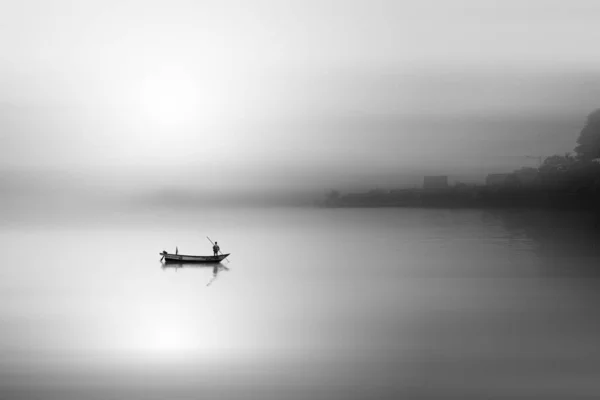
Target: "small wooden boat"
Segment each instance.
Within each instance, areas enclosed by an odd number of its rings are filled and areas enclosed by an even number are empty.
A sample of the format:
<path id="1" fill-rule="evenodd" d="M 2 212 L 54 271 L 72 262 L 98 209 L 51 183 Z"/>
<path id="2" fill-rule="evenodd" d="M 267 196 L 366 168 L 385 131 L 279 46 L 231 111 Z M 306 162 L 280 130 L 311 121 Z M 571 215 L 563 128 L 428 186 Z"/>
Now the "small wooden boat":
<path id="1" fill-rule="evenodd" d="M 217 256 L 198 256 L 166 253 L 168 252 L 164 251 L 162 253 L 158 253 L 164 258 L 165 263 L 218 263 L 222 261 L 230 255 L 230 253 L 226 254 L 222 254 Z"/>

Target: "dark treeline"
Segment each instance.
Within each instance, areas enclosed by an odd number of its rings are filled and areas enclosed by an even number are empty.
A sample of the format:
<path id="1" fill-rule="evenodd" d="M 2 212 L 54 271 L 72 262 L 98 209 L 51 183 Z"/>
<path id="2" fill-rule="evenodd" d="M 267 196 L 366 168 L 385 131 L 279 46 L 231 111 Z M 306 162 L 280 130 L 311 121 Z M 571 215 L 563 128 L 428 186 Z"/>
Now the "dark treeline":
<path id="1" fill-rule="evenodd" d="M 573 154 L 555 155 L 542 159 L 539 168 L 524 167 L 507 174 L 492 174 L 487 177 L 485 185 L 469 185 L 462 183 L 457 183 L 452 186 L 433 188 L 385 190 L 375 190 L 364 193 L 341 194 L 332 190 L 323 201 L 323 205 L 331 207 L 398 207 L 402 206 L 415 207 L 515 207 L 584 209 L 600 211 L 600 108 L 589 115 L 585 126 L 579 136 Z"/>

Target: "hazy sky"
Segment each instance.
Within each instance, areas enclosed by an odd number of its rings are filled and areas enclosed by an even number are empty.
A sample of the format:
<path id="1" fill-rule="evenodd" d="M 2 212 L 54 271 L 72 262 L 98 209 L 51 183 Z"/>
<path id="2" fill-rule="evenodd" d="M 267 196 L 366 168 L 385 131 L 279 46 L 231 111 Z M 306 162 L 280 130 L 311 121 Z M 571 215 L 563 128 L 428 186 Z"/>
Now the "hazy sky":
<path id="1" fill-rule="evenodd" d="M 488 173 L 536 163 L 525 155 L 545 155 L 572 150 L 586 115 L 600 105 L 600 54 L 594 49 L 600 38 L 600 3 L 593 1 L 178 1 L 28 1 L 2 2 L 0 14 L 0 167 L 4 170 L 26 169 L 101 172 L 112 171 L 113 176 L 162 171 L 166 183 L 172 176 L 203 185 L 250 185 L 289 181 L 330 185 L 360 177 L 389 176 L 397 173 Z"/>

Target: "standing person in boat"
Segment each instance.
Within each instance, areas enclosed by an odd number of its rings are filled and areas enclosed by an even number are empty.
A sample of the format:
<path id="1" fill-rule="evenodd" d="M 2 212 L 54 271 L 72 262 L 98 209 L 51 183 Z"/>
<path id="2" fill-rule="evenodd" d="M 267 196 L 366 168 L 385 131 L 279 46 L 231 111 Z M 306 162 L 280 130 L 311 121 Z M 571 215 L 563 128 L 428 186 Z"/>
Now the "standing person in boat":
<path id="1" fill-rule="evenodd" d="M 218 256 L 220 254 L 218 254 L 220 250 L 220 247 L 218 246 L 218 242 L 214 242 L 216 243 L 213 246 L 213 250 L 214 256 Z"/>

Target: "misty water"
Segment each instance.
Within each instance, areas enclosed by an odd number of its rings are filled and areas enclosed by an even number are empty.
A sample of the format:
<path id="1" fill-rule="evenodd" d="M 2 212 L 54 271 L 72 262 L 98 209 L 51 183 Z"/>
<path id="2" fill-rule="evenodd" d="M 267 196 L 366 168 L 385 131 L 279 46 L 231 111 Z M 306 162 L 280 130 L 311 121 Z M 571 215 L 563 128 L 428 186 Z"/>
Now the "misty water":
<path id="1" fill-rule="evenodd" d="M 4 259 L 0 271 L 0 399 L 178 399 L 203 398 L 246 399 L 339 399 L 452 398 L 463 399 L 502 398 L 563 399 L 598 398 L 600 362 L 598 307 L 600 303 L 600 253 L 597 236 L 586 217 L 575 213 L 473 210 L 256 208 L 252 209 L 132 211 L 95 218 L 31 220 L 7 217 L 0 231 Z M 223 251 L 231 254 L 230 261 L 217 266 L 161 265 L 159 252 L 179 250 L 180 254 L 212 254 L 206 235 L 219 242 Z"/>

